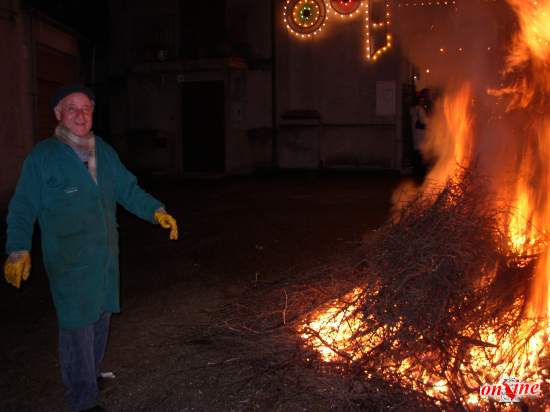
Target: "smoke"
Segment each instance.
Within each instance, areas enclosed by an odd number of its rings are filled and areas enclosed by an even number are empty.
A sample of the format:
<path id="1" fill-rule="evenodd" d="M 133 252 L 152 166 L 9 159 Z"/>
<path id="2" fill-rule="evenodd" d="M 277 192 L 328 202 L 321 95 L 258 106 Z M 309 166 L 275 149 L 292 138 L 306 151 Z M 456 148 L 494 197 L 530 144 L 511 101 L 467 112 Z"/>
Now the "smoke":
<path id="1" fill-rule="evenodd" d="M 393 30 L 406 56 L 419 70 L 419 82 L 422 86 L 447 88 L 467 80 L 475 89 L 490 86 L 495 80 L 495 74 L 501 71 L 510 37 L 516 19 L 510 7 L 503 1 L 464 0 L 431 2 L 429 7 L 427 2 L 404 0 L 394 7 L 394 19 Z"/>
<path id="2" fill-rule="evenodd" d="M 487 92 L 505 87 L 506 62 L 519 27 L 518 18 L 512 7 L 504 0 L 465 0 L 424 2 L 416 0 L 404 0 L 394 6 L 393 30 L 404 53 L 417 70 L 417 88 L 427 87 L 439 92 L 440 97 L 436 103 L 434 112 L 429 122 L 433 127 L 428 126 L 426 147 L 431 148 L 429 153 L 425 151 L 426 157 L 434 152 L 434 147 L 442 144 L 441 128 L 435 125 L 447 122 L 455 103 L 449 100 L 466 86 L 470 91 L 470 101 L 472 138 L 471 145 L 473 158 L 481 174 L 498 175 L 499 185 L 506 179 L 512 179 L 517 171 L 517 160 L 522 144 L 518 139 L 518 129 L 522 123 L 522 116 L 506 114 L 506 99 Z M 436 163 L 436 168 L 441 168 L 441 164 Z M 441 178 L 436 178 L 437 183 L 441 183 Z M 447 108 L 442 107 L 447 102 Z M 456 131 L 450 130 L 450 135 Z"/>
<path id="3" fill-rule="evenodd" d="M 420 87 L 438 88 L 443 92 L 428 121 L 422 150 L 425 157 L 435 153 L 436 161 L 423 185 L 418 187 L 403 186 L 400 190 L 410 198 L 418 193 L 429 194 L 430 178 L 437 185 L 441 185 L 457 174 L 458 167 L 475 165 L 478 173 L 490 178 L 496 204 L 502 204 L 509 213 L 503 220 L 503 230 L 508 231 L 523 248 L 550 232 L 550 98 L 550 0 L 531 1 L 525 0 L 488 1 L 484 0 L 456 0 L 452 2 L 409 2 L 395 6 L 394 19 L 394 31 L 406 56 L 418 70 Z M 531 293 L 529 311 L 531 316 L 545 316 L 550 310 L 550 248 L 537 266 Z"/>

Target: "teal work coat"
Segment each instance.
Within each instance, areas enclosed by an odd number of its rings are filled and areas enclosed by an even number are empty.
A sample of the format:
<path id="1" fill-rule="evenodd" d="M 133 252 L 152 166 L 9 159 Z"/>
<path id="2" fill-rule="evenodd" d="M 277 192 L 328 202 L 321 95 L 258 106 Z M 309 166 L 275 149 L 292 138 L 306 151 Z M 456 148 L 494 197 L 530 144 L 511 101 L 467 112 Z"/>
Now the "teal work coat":
<path id="1" fill-rule="evenodd" d="M 9 204 L 6 252 L 31 249 L 33 227 L 37 218 L 40 226 L 43 258 L 60 327 L 64 329 L 73 329 L 94 323 L 103 312 L 120 312 L 119 293 L 118 236 L 116 214 L 117 203 L 141 218 L 154 223 L 154 212 L 163 205 L 139 187 L 136 178 L 124 167 L 114 149 L 100 138 L 96 136 L 97 185 L 88 170 L 71 147 L 54 138 L 50 138 L 38 144 L 26 158 L 15 192 Z"/>

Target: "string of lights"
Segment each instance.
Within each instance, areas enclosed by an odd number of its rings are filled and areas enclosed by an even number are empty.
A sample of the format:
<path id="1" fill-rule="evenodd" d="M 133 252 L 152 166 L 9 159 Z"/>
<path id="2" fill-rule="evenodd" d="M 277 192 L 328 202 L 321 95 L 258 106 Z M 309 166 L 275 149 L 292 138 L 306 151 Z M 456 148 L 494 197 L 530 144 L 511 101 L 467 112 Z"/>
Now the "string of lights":
<path id="1" fill-rule="evenodd" d="M 364 11 L 365 19 L 366 53 L 367 60 L 375 61 L 392 46 L 392 36 L 390 31 L 391 23 L 391 0 L 385 0 L 385 9 L 383 21 L 373 21 L 371 3 L 375 0 L 286 0 L 283 12 L 285 26 L 290 33 L 301 39 L 309 39 L 318 35 L 325 27 L 328 20 L 329 14 L 340 17 L 340 19 L 349 19 L 357 16 Z M 386 32 L 385 40 L 380 46 L 375 46 L 374 33 L 382 30 Z"/>
<path id="2" fill-rule="evenodd" d="M 326 5 L 324 0 L 287 0 L 284 9 L 284 23 L 288 30 L 297 37 L 305 39 L 315 36 L 323 30 L 328 19 Z"/>
<path id="3" fill-rule="evenodd" d="M 298 38 L 305 39 L 314 38 L 323 31 L 330 16 L 334 16 L 338 20 L 346 20 L 364 13 L 365 47 L 366 60 L 373 62 L 377 60 L 392 47 L 393 42 L 392 25 L 392 4 L 392 0 L 286 0 L 284 7 L 284 23 L 288 31 Z M 396 7 L 401 8 L 443 7 L 456 6 L 459 1 L 455 0 L 423 1 L 414 0 L 396 3 Z M 461 53 L 465 50 L 461 47 L 452 50 L 440 46 L 439 53 L 443 55 L 453 52 Z M 375 8 L 385 7 L 382 13 L 379 9 L 374 12 Z M 480 0 L 489 3 L 497 0 Z M 491 47 L 487 47 L 487 51 L 491 51 Z"/>
<path id="4" fill-rule="evenodd" d="M 414 1 L 413 2 L 399 3 L 398 2 L 397 7 L 416 7 L 443 6 L 449 6 L 456 5 L 456 1 L 437 1 L 431 2 L 427 1 L 423 2 L 422 1 L 418 2 Z"/>
<path id="5" fill-rule="evenodd" d="M 391 22 L 391 8 L 390 1 L 386 0 L 385 3 L 384 20 L 382 21 L 373 22 L 371 16 L 372 7 L 371 0 L 367 1 L 365 24 L 366 32 L 366 56 L 368 60 L 375 61 L 384 53 L 390 49 L 392 45 Z M 385 39 L 385 44 L 378 47 L 374 46 L 373 36 L 373 32 L 383 30 L 386 32 Z"/>

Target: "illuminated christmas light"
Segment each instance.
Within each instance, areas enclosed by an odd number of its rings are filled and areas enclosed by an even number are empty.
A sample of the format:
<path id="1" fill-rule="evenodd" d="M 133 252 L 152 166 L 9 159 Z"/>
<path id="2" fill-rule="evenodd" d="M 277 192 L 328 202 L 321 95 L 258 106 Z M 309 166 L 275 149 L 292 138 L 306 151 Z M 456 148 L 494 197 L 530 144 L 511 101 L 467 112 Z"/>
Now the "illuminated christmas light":
<path id="1" fill-rule="evenodd" d="M 372 22 L 371 12 L 372 12 L 372 0 L 368 0 L 366 7 L 366 15 L 365 24 L 367 40 L 366 54 L 368 60 L 376 61 L 381 54 L 389 50 L 392 44 L 392 36 L 390 32 L 391 18 L 391 0 L 385 0 L 385 20 L 383 21 Z M 374 42 L 373 35 L 373 31 L 381 30 L 385 29 L 387 32 L 385 39 L 385 43 L 377 47 L 373 47 Z"/>
<path id="2" fill-rule="evenodd" d="M 326 6 L 336 14 L 342 18 L 349 17 L 353 17 L 359 14 L 361 7 L 363 3 L 363 0 L 327 0 L 329 4 Z"/>
<path id="3" fill-rule="evenodd" d="M 457 1 L 447 1 L 425 2 L 417 2 L 413 1 L 413 2 L 398 3 L 396 7 L 416 7 L 420 6 L 424 7 L 437 6 L 444 6 L 455 5 Z"/>
<path id="4" fill-rule="evenodd" d="M 327 20 L 326 5 L 324 0 L 287 0 L 284 9 L 284 24 L 290 32 L 300 38 L 305 39 L 314 36 L 320 32 L 325 25 Z"/>
<path id="5" fill-rule="evenodd" d="M 393 0 L 287 0 L 284 9 L 284 23 L 288 31 L 301 39 L 315 38 L 325 26 L 330 13 L 343 19 L 358 16 L 364 9 L 365 23 L 365 48 L 367 60 L 375 61 L 392 47 L 392 37 L 391 30 L 392 12 L 391 7 Z M 397 3 L 397 7 L 437 7 L 454 6 L 458 2 L 446 0 L 447 1 L 408 1 Z M 374 6 L 378 7 L 383 6 L 384 8 L 382 21 L 375 21 L 373 10 Z M 447 55 L 447 50 L 443 47 L 439 47 L 439 53 Z M 457 52 L 463 52 L 463 48 L 457 48 Z M 386 32 L 385 39 L 381 35 Z M 489 46 L 486 50 L 492 50 Z"/>

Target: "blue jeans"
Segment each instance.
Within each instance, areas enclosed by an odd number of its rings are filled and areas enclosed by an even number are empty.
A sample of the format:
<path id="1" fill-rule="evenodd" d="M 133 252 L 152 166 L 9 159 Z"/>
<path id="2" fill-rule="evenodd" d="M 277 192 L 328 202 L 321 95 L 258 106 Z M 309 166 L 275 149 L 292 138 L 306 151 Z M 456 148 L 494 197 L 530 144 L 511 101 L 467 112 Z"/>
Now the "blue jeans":
<path id="1" fill-rule="evenodd" d="M 71 412 L 76 412 L 96 406 L 98 401 L 98 392 L 97 379 L 100 373 L 100 365 L 106 349 L 111 314 L 106 312 L 93 324 L 72 330 L 59 329 L 59 353 L 62 378 L 66 391 L 67 404 Z"/>

